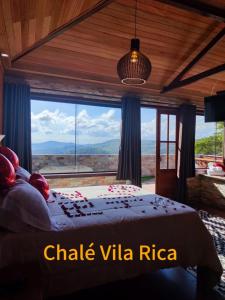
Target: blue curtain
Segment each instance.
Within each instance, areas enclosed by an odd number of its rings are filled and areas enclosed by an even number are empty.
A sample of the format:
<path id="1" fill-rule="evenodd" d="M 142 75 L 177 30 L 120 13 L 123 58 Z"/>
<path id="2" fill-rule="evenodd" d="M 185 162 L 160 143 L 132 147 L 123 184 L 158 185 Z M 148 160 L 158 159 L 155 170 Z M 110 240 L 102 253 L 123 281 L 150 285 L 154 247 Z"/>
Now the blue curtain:
<path id="1" fill-rule="evenodd" d="M 117 179 L 122 180 L 131 180 L 132 184 L 136 185 L 141 187 L 141 134 L 140 111 L 140 100 L 139 98 L 127 96 L 122 99 L 122 119 L 121 142 L 119 156 Z"/>
<path id="2" fill-rule="evenodd" d="M 4 112 L 3 131 L 5 135 L 4 145 L 10 148 L 17 153 L 20 161 L 20 165 L 27 170 L 31 172 L 32 168 L 31 147 L 31 120 L 30 97 L 30 88 L 27 84 L 22 84 L 10 83 L 6 82 L 4 85 Z"/>
<path id="3" fill-rule="evenodd" d="M 185 203 L 186 201 L 187 178 L 195 176 L 195 139 L 196 117 L 196 106 L 187 104 L 180 105 L 179 114 L 179 120 L 180 124 L 179 129 L 179 134 L 178 157 L 178 165 L 177 169 L 178 181 L 178 186 L 177 201 Z"/>

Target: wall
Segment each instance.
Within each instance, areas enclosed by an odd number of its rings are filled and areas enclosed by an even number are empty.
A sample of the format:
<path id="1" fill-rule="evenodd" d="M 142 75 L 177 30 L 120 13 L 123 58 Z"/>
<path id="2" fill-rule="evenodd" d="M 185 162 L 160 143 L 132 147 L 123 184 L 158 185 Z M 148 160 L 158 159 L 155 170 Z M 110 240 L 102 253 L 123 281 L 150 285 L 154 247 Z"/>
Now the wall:
<path id="1" fill-rule="evenodd" d="M 187 182 L 187 190 L 188 188 L 187 197 L 188 203 L 189 203 L 196 207 L 200 207 L 208 206 L 212 208 L 216 208 L 225 211 L 225 177 L 215 176 L 209 176 L 201 174 L 197 176 L 192 178 L 189 178 Z"/>
<path id="2" fill-rule="evenodd" d="M 4 133 L 3 132 L 3 84 L 4 72 L 3 67 L 1 61 L 0 62 L 0 134 Z"/>

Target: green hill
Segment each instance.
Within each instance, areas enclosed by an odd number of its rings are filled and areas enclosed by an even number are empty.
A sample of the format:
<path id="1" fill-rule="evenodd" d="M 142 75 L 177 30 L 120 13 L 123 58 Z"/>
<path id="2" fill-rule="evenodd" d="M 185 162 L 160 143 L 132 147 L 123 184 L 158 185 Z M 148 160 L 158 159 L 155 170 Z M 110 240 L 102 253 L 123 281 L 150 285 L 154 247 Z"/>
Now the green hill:
<path id="1" fill-rule="evenodd" d="M 74 153 L 87 155 L 94 154 L 92 155 L 103 154 L 118 154 L 120 143 L 120 139 L 113 139 L 102 143 L 90 144 L 76 145 L 76 152 L 74 143 L 68 143 L 52 141 L 49 141 L 41 143 L 32 143 L 32 154 L 36 155 L 44 154 L 60 154 L 74 154 Z M 151 140 L 142 140 L 142 154 L 155 154 L 156 141 Z"/>

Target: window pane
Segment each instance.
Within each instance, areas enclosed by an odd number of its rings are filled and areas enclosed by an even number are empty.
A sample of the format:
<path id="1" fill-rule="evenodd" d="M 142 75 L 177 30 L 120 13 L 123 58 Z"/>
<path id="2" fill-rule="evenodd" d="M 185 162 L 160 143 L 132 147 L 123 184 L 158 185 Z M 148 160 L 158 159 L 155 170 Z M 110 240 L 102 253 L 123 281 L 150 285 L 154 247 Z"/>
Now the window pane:
<path id="1" fill-rule="evenodd" d="M 161 114 L 160 131 L 160 140 L 162 141 L 166 141 L 168 140 L 167 136 L 168 124 L 168 115 L 166 114 Z"/>
<path id="2" fill-rule="evenodd" d="M 222 162 L 223 144 L 223 122 L 214 123 L 205 123 L 204 116 L 196 116 L 196 125 L 195 156 L 195 160 L 196 168 L 207 168 L 209 162 L 217 160 Z M 217 130 L 216 128 L 217 125 Z"/>
<path id="3" fill-rule="evenodd" d="M 31 101 L 31 116 L 32 138 L 32 166 L 34 172 L 49 173 L 71 172 L 76 171 L 74 160 L 75 149 L 74 138 L 75 110 L 75 106 L 72 104 L 67 104 L 55 102 L 37 101 Z"/>
<path id="4" fill-rule="evenodd" d="M 168 161 L 169 169 L 174 169 L 176 168 L 176 164 L 175 161 L 176 163 L 175 157 L 176 159 L 176 144 L 174 143 L 169 143 L 169 154 Z"/>
<path id="5" fill-rule="evenodd" d="M 165 143 L 161 142 L 160 145 L 160 169 L 167 169 L 167 143 Z"/>
<path id="6" fill-rule="evenodd" d="M 171 141 L 175 141 L 176 139 L 176 115 L 169 115 L 169 140 Z"/>
<path id="7" fill-rule="evenodd" d="M 153 185 L 154 187 L 154 180 L 156 169 L 156 110 L 151 108 L 142 107 L 141 110 L 141 135 L 142 165 L 142 182 L 145 186 L 145 188 L 149 188 L 149 189 L 150 193 L 155 191 Z M 153 188 L 151 191 L 150 188 Z"/>
<path id="8" fill-rule="evenodd" d="M 118 162 L 118 155 L 120 140 L 120 133 L 121 111 L 119 108 L 113 108 L 96 106 L 80 105 L 65 103 L 31 100 L 32 143 L 32 148 L 33 170 L 45 173 L 58 173 L 87 172 L 116 171 Z"/>
<path id="9" fill-rule="evenodd" d="M 121 111 L 119 108 L 113 108 L 96 106 L 82 105 L 77 105 L 76 135 L 77 155 L 77 164 L 79 172 L 92 172 L 115 171 L 117 170 L 118 162 L 118 157 L 120 142 L 120 133 Z"/>

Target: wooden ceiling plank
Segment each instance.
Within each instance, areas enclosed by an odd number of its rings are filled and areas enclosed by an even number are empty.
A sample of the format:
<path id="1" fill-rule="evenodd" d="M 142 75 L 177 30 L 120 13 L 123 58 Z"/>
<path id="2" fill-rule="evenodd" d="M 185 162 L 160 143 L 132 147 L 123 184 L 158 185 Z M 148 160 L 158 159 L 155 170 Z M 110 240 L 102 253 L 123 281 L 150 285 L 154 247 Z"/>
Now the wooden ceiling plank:
<path id="1" fill-rule="evenodd" d="M 99 11 L 111 3 L 114 0 L 101 0 L 93 7 L 92 7 L 73 19 L 66 23 L 47 35 L 47 36 L 37 41 L 33 46 L 26 49 L 21 53 L 17 55 L 16 54 L 12 60 L 12 64 L 13 63 L 22 57 L 34 50 L 40 47 L 54 38 L 60 34 L 61 34 L 72 27 L 78 24 L 95 13 Z"/>
<path id="2" fill-rule="evenodd" d="M 157 18 L 163 19 L 161 18 L 172 20 L 176 22 L 181 23 L 185 25 L 195 26 L 203 29 L 210 24 L 216 20 L 210 18 L 206 16 L 200 15 L 198 13 L 194 13 L 184 9 L 182 9 L 173 5 L 162 2 L 157 0 L 145 0 L 143 4 L 141 0 L 141 2 L 140 9 L 147 13 L 151 15 L 155 15 L 156 19 Z M 121 0 L 118 2 L 124 2 L 129 3 L 127 0 Z M 129 8 L 125 8 L 126 11 Z"/>
<path id="3" fill-rule="evenodd" d="M 10 53 L 10 56 L 14 56 L 15 55 L 14 42 L 14 34 L 12 17 L 11 10 L 11 1 L 1 1 L 3 13 L 4 20 L 6 32 L 7 34 L 8 41 Z"/>
<path id="4" fill-rule="evenodd" d="M 55 59 L 57 56 L 57 64 L 61 63 L 63 69 L 68 65 L 73 65 L 73 63 L 75 68 L 79 64 L 83 63 L 84 68 L 87 66 L 89 69 L 95 65 L 100 66 L 104 63 L 109 66 L 108 67 L 107 73 L 115 72 L 116 77 L 116 71 L 113 67 L 110 72 L 111 61 L 116 69 L 116 62 L 117 64 L 118 57 L 112 54 L 108 51 L 104 49 L 100 49 L 94 48 L 89 51 L 82 49 L 86 49 L 86 47 L 82 48 L 77 47 L 75 52 L 73 46 L 71 49 L 64 46 L 63 45 L 61 50 L 59 46 L 55 48 L 46 46 L 35 53 L 33 53 L 28 56 L 20 62 L 24 63 L 29 60 L 29 61 L 37 63 L 38 61 L 42 61 L 44 59 L 49 59 L 48 63 L 55 64 Z M 167 71 L 166 64 L 167 61 L 165 57 L 161 57 L 157 49 L 151 54 L 151 60 L 156 69 L 160 67 L 166 72 Z M 171 74 L 174 70 L 169 69 L 168 70 Z"/>
<path id="5" fill-rule="evenodd" d="M 142 20 L 147 21 L 151 21 L 162 24 L 168 24 L 168 27 L 173 27 L 180 28 L 181 26 L 185 28 L 192 28 L 193 32 L 195 32 L 204 29 L 210 25 L 216 21 L 208 18 L 202 18 L 200 15 L 197 19 L 195 14 L 190 14 L 187 16 L 177 14 L 176 8 L 174 6 L 164 5 L 165 9 L 160 9 L 160 14 L 155 13 L 154 8 L 154 4 L 159 4 L 158 2 L 149 0 L 146 5 L 140 4 L 138 10 L 137 23 L 141 22 Z M 99 14 L 105 14 L 109 16 L 114 16 L 114 17 L 118 15 L 118 19 L 133 23 L 134 21 L 133 15 L 134 11 L 133 7 L 125 7 L 121 4 L 121 0 L 118 2 L 114 3 Z M 128 4 L 127 0 L 125 0 Z"/>
<path id="6" fill-rule="evenodd" d="M 157 32 L 152 31 L 148 30 L 150 31 L 143 32 L 139 32 L 139 39 L 140 37 L 142 43 L 147 43 L 151 44 L 152 40 L 154 41 L 158 41 L 160 43 L 166 43 L 171 46 L 176 45 L 183 46 L 184 48 L 184 43 L 190 44 L 192 43 L 196 43 L 196 37 L 194 40 L 191 36 L 185 39 L 184 40 L 184 35 L 178 35 L 177 34 L 175 38 L 169 37 L 166 33 L 166 32 L 161 31 L 160 33 L 159 29 Z M 131 39 L 133 36 L 133 34 L 124 30 L 123 32 L 119 31 L 117 31 L 117 28 L 113 28 L 109 26 L 108 26 L 104 23 L 101 24 L 91 23 L 93 28 L 94 26 L 95 28 L 96 35 L 101 33 L 101 32 L 107 36 L 107 35 L 111 35 L 117 37 Z M 89 31 L 93 36 L 93 30 L 90 29 L 90 24 L 88 27 L 86 23 L 84 29 L 82 25 L 82 27 L 83 31 L 87 32 Z M 81 28 L 78 28 L 78 31 L 76 35 L 74 32 L 74 36 L 75 36 L 79 38 L 81 32 Z M 60 36 L 58 39 L 64 38 Z M 78 37 L 78 32 L 79 32 L 79 36 Z M 120 29 L 121 31 L 121 26 Z M 115 32 L 116 29 L 116 34 Z"/>
<path id="7" fill-rule="evenodd" d="M 44 17 L 46 9 L 46 0 L 39 0 L 41 1 L 36 1 L 36 10 L 35 8 L 36 14 L 36 22 L 35 37 L 35 41 L 40 40 L 42 36 L 42 30 Z M 23 53 L 23 50 L 22 52 L 19 53 Z M 26 47 L 25 49 L 27 49 Z"/>
<path id="8" fill-rule="evenodd" d="M 16 53 L 20 53 L 22 50 L 23 49 L 28 47 L 29 45 L 29 22 L 28 20 L 24 20 L 23 22 L 22 20 L 21 26 L 21 30 L 22 34 L 21 35 L 22 45 L 22 49 Z"/>
<path id="9" fill-rule="evenodd" d="M 0 52 L 10 54 L 10 49 L 8 40 L 5 26 L 4 18 L 3 13 L 2 4 L 0 1 Z"/>
<path id="10" fill-rule="evenodd" d="M 21 22 L 17 22 L 13 23 L 13 29 L 15 33 L 14 45 L 16 53 L 17 52 L 21 52 L 22 50 L 22 42 L 21 27 Z"/>
<path id="11" fill-rule="evenodd" d="M 177 41 L 175 41 L 171 40 L 168 36 L 168 34 L 160 29 L 155 34 L 153 30 L 146 31 L 146 40 L 147 38 L 150 42 L 153 38 L 154 40 L 154 36 L 152 35 L 155 35 L 155 40 L 156 39 L 163 41 L 164 41 L 164 39 L 168 40 L 168 44 L 170 43 L 171 45 Z M 95 21 L 94 24 L 93 21 L 94 17 L 93 17 L 84 24 L 82 24 L 82 28 L 83 26 L 84 25 L 86 26 L 85 31 L 86 29 L 86 28 L 90 27 L 90 24 L 86 24 L 89 23 L 91 20 L 91 24 L 92 22 L 94 27 L 95 25 L 95 30 L 96 32 L 102 28 L 105 32 L 106 35 L 110 30 L 110 33 L 115 34 L 115 29 L 111 27 L 109 21 L 107 26 L 106 22 L 98 25 L 97 26 Z M 178 41 L 176 42 L 181 41 L 183 46 L 184 42 L 184 32 L 182 36 L 181 34 L 176 36 L 177 40 Z M 120 32 L 117 30 L 125 30 L 127 29 L 123 27 L 125 26 L 117 26 L 116 31 L 118 33 Z M 197 35 L 194 39 L 191 35 L 189 38 L 188 36 L 188 41 L 191 40 L 195 41 L 197 37 Z M 139 31 L 139 36 L 142 40 L 143 36 L 143 32 L 141 31 Z M 132 32 L 130 35 L 128 31 L 128 35 L 127 33 L 126 37 L 132 37 Z M 146 25 L 145 28 L 151 27 Z M 148 37 L 147 33 L 151 34 Z M 187 37 L 186 39 L 185 43 L 187 41 Z M 78 28 L 77 28 L 78 30 L 80 29 Z M 92 34 L 93 36 L 93 31 Z"/>
<path id="12" fill-rule="evenodd" d="M 28 41 L 28 46 L 30 46 L 35 43 L 35 39 L 36 23 L 36 19 L 32 18 L 34 19 L 30 19 L 29 22 L 29 26 Z M 20 53 L 22 51 L 21 49 Z"/>
<path id="13" fill-rule="evenodd" d="M 153 14 L 152 13 L 158 17 L 169 18 L 179 22 L 185 23 L 190 25 L 195 24 L 196 26 L 203 27 L 204 29 L 205 26 L 210 24 L 213 20 L 204 15 L 199 15 L 199 13 L 193 13 L 193 11 L 189 11 L 181 8 L 170 3 L 166 3 L 166 1 L 154 0 L 149 0 L 141 1 L 139 0 L 139 4 L 138 5 L 139 9 L 149 13 L 149 14 Z M 119 4 L 121 4 L 126 7 L 126 11 L 130 10 L 131 3 L 130 5 L 130 1 L 124 0 L 119 0 Z M 133 3 L 132 7 L 134 7 Z M 195 17 L 198 16 L 198 18 Z"/>
<path id="14" fill-rule="evenodd" d="M 109 33 L 103 32 L 102 33 L 95 29 L 95 34 L 93 35 L 91 30 L 82 30 L 78 29 L 78 31 L 72 35 L 66 34 L 50 42 L 48 45 L 53 45 L 57 48 L 57 44 L 62 44 L 71 43 L 75 47 L 81 45 L 93 43 L 101 47 L 101 41 L 105 41 L 104 48 L 105 49 L 112 47 L 112 52 L 119 52 L 119 56 L 122 49 L 123 52 L 129 50 L 130 44 L 130 35 L 113 35 L 113 31 L 105 30 Z M 151 49 L 155 47 L 159 52 L 159 53 L 164 50 L 169 54 L 167 55 L 174 54 L 183 59 L 184 56 L 191 47 L 196 47 L 200 45 L 196 42 L 188 41 L 184 46 L 184 40 L 176 41 L 170 38 L 160 38 L 155 34 L 150 34 L 145 36 L 140 36 L 141 42 L 141 48 L 143 52 L 149 53 L 151 56 Z M 180 49 L 179 53 L 176 49 Z"/>
<path id="15" fill-rule="evenodd" d="M 194 0 L 158 0 L 158 1 L 176 6 L 183 9 L 193 11 L 191 12 L 196 12 L 202 15 L 207 16 L 208 16 L 215 19 L 220 22 L 225 22 L 225 10 L 221 8 L 219 8 L 209 4 Z"/>
<path id="16" fill-rule="evenodd" d="M 137 25 L 137 33 L 139 37 L 142 33 L 146 33 L 151 32 L 157 34 L 161 35 L 160 36 L 164 35 L 175 39 L 179 39 L 182 34 L 182 37 L 185 32 L 186 36 L 194 40 L 198 37 L 199 37 L 200 33 L 192 32 L 187 30 L 187 32 L 181 25 L 180 28 L 174 27 L 169 27 L 168 24 L 157 23 L 150 20 L 145 22 L 142 19 Z M 116 19 L 115 17 L 111 17 L 107 15 L 103 14 L 101 16 L 97 16 L 90 19 L 90 23 L 96 24 L 101 26 L 102 24 L 106 24 L 106 26 L 115 29 L 117 28 L 118 31 L 123 31 L 125 26 L 126 26 L 127 32 L 132 37 L 134 34 L 134 27 L 133 22 L 124 22 L 123 19 L 121 20 Z"/>
<path id="17" fill-rule="evenodd" d="M 45 18 L 44 16 L 44 21 L 43 23 L 41 37 L 43 38 L 48 35 L 48 34 L 50 30 L 51 16 L 46 16 Z"/>
<path id="18" fill-rule="evenodd" d="M 54 0 L 54 6 L 53 4 L 54 14 L 51 19 L 51 30 L 54 30 L 62 24 L 64 23 L 62 22 L 61 24 L 61 17 L 63 16 L 63 12 L 65 8 L 65 4 L 64 0 L 63 2 L 59 0 Z"/>

